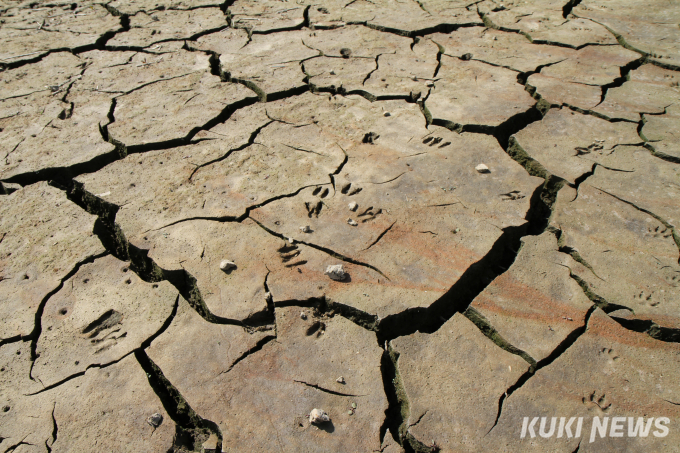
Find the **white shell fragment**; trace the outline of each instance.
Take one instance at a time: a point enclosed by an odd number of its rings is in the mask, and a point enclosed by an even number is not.
[[[220,263],[220,269],[225,272],[235,268],[237,267],[235,263],[229,260],[222,260]]]
[[[335,265],[329,265],[324,273],[329,276],[332,280],[341,281],[345,279],[347,275],[343,268],[341,264]]]
[[[352,226],[357,226],[358,224],[357,222],[350,218],[348,218],[347,223]]]
[[[300,230],[304,233],[309,233],[311,232],[311,228],[308,226],[302,226],[304,227],[300,227]]]
[[[479,164],[479,165],[475,167],[476,171],[480,173],[490,173],[490,171],[488,167],[484,164]]]
[[[310,423],[315,424],[320,424],[331,421],[330,420],[330,418],[326,412],[321,409],[315,409],[317,408],[313,409],[309,415],[309,419]]]
[[[350,211],[356,211],[357,207],[358,209],[358,204],[355,202],[350,202],[348,206]]]

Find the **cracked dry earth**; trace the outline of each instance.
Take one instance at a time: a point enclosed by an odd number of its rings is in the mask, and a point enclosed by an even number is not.
[[[0,452],[271,452],[680,452],[680,265],[680,25],[679,0],[461,1],[456,0],[196,1],[153,0],[63,3],[0,1]],[[591,418],[669,419],[667,435],[630,436],[590,436]],[[537,435],[520,436],[524,417],[584,417],[583,433],[556,436],[536,424]],[[314,407],[326,410],[332,421],[314,426],[307,416]],[[348,276],[333,281],[323,271],[341,263]],[[221,261],[232,260],[236,267],[222,271]]]

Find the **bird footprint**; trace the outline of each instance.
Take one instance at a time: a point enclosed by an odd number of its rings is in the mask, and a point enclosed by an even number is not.
[[[633,299],[640,304],[648,305],[649,306],[654,307],[658,306],[660,302],[654,296],[654,292],[650,293],[646,293],[645,291],[641,291],[640,293],[633,296]]]

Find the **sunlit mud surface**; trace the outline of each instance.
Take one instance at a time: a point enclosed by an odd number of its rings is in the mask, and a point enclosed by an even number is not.
[[[680,452],[680,233],[680,4],[678,0],[462,1],[457,0],[193,1],[153,0],[63,3],[0,1],[0,452],[565,452]],[[634,421],[664,418],[666,430],[631,433]],[[313,408],[327,412],[330,422],[310,423]],[[601,434],[590,427],[594,418],[611,423]],[[584,419],[583,430],[563,427],[571,419]]]

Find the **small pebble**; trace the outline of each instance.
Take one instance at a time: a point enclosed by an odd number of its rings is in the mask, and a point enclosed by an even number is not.
[[[220,269],[225,272],[229,270],[234,269],[237,267],[235,263],[229,260],[222,260],[220,263]]]
[[[349,58],[352,54],[352,53],[351,49],[347,48],[343,48],[340,50],[340,54],[341,54],[343,58]]]
[[[332,280],[341,281],[345,279],[347,275],[343,268],[341,264],[335,265],[329,265],[325,271],[324,274],[328,275]]]
[[[153,414],[147,418],[147,423],[153,427],[155,428],[159,427],[162,423],[163,419],[163,416],[159,413],[155,413]]]
[[[310,227],[308,226],[307,226],[300,227],[300,230],[304,233],[310,233],[311,231]]]
[[[473,57],[474,56],[470,53],[467,53],[461,56],[461,60],[467,61],[472,59]]]
[[[304,320],[308,319],[307,318],[307,316],[305,312],[301,312],[300,314],[300,318]]]
[[[341,384],[345,384],[345,382],[344,377],[341,376],[337,378],[336,381],[337,382]]]
[[[475,167],[476,171],[480,173],[490,173],[490,171],[488,167],[484,164],[479,164],[479,165]]]
[[[326,412],[321,409],[317,409],[315,408],[310,412],[309,417],[309,422],[313,424],[320,424],[331,421],[330,420],[330,418]]]
[[[288,242],[291,244],[295,244],[293,243],[295,242],[293,238],[291,237],[292,238],[288,238]]]
[[[357,222],[350,218],[348,218],[347,223],[352,226],[357,226],[358,224]]]
[[[351,212],[352,211],[356,211],[357,207],[358,209],[358,204],[355,202],[350,202],[348,206]]]
[[[391,115],[391,113],[389,112],[385,112],[384,115],[384,117],[390,117]]]

